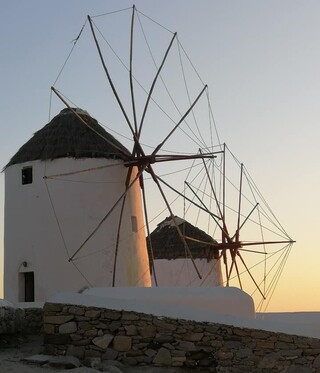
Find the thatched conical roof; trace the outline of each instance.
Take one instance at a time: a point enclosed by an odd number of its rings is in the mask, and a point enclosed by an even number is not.
[[[171,217],[169,217],[157,225],[157,227],[150,235],[152,246],[154,259],[173,259],[186,258],[186,251]],[[194,259],[206,259],[209,261],[214,258],[217,258],[219,254],[218,250],[211,245],[200,242],[197,242],[186,239],[186,241]],[[212,244],[217,242],[212,237],[183,219],[178,217],[174,217],[183,235],[202,241],[207,242]],[[148,249],[150,250],[149,236],[147,240]]]
[[[67,157],[76,158],[114,158],[125,159],[124,153],[129,155],[129,151],[117,140],[100,126],[96,120],[90,116],[87,112],[80,109],[74,109],[88,124],[92,129],[86,126],[69,108],[63,110],[41,129],[35,133],[31,139],[25,143],[11,159],[5,168],[15,164],[36,160],[50,160]],[[96,133],[97,131],[101,136]]]

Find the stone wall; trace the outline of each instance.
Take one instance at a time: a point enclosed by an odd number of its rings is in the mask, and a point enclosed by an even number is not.
[[[37,334],[41,332],[43,323],[43,312],[42,308],[18,308],[3,306],[5,307],[0,307],[0,334],[13,334],[17,333],[32,334]]]
[[[44,308],[44,337],[46,354],[72,355],[81,359],[90,358],[121,361],[124,365],[147,365],[189,368],[211,372],[320,372],[320,340],[311,338],[229,326],[217,324],[156,317],[141,313],[103,309],[91,307],[47,303]]]

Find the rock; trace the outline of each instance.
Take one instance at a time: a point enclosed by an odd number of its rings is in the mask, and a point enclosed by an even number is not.
[[[201,341],[202,337],[203,339],[204,333],[195,333],[189,332],[191,333],[187,333],[184,337],[184,340],[188,341],[195,342]]]
[[[77,330],[77,326],[76,322],[72,321],[73,322],[70,322],[63,324],[59,326],[59,333],[62,334],[68,334],[75,333]]]
[[[108,366],[104,368],[103,369],[102,371],[104,372],[111,373],[122,373],[123,371],[119,368],[115,366]]]
[[[258,368],[263,369],[273,369],[276,365],[280,357],[279,354],[275,353],[271,353],[262,358],[258,365]]]
[[[140,319],[139,318],[139,316],[132,312],[123,311],[122,314],[122,320],[132,321]]]
[[[69,306],[69,313],[75,315],[80,316],[84,315],[84,311],[85,312],[83,308],[75,306],[71,306],[70,308]]]
[[[130,350],[132,345],[132,338],[128,336],[115,336],[113,340],[113,348],[117,351],[121,352],[125,352]]]
[[[101,358],[99,357],[86,357],[83,362],[83,364],[87,367],[98,369],[100,368],[101,364]]]
[[[54,356],[49,359],[48,364],[51,368],[52,367],[60,369],[71,369],[80,367],[81,364],[78,358],[71,356]]]
[[[69,345],[67,349],[66,355],[71,356],[73,356],[79,359],[83,359],[85,351],[85,347],[83,346],[77,346]]]
[[[137,335],[137,327],[134,325],[127,325],[129,326],[125,326],[126,334],[129,336],[133,336]]]
[[[101,363],[101,368],[104,369],[110,366],[114,366],[120,369],[121,369],[125,366],[120,362],[115,360],[106,360]]]
[[[121,311],[106,311],[101,314],[101,319],[115,320],[119,320],[121,317]],[[104,320],[99,320],[102,321]]]
[[[100,371],[93,368],[84,367],[80,367],[70,370],[64,370],[59,372],[62,373],[92,373],[100,373]]]
[[[55,312],[53,313],[60,312],[61,312],[62,308],[62,305],[60,304],[50,303],[46,303],[44,306],[44,310],[46,313],[51,312]]]
[[[313,363],[313,367],[316,368],[320,368],[320,355],[318,355],[315,359]]]
[[[74,316],[72,315],[58,315],[54,316],[44,316],[43,324],[55,324],[59,325],[64,324],[74,319]]]
[[[99,318],[99,317],[101,313],[101,311],[95,310],[89,310],[85,312],[85,317],[87,317],[91,319],[94,319]]]
[[[145,327],[139,328],[139,334],[144,338],[154,338],[156,334],[156,327],[152,325],[150,325]]]
[[[312,371],[309,367],[298,365],[292,365],[288,367],[283,371],[286,373],[312,373]]]
[[[33,355],[29,357],[22,359],[23,362],[30,364],[42,365],[47,363],[52,357],[53,356],[48,355],[36,354],[38,355]]]
[[[101,337],[97,337],[92,340],[92,343],[98,347],[104,350],[106,350],[114,338],[114,336],[109,334],[106,334]]]
[[[159,349],[153,361],[154,364],[158,364],[163,365],[170,366],[172,362],[170,351],[163,347]]]
[[[115,360],[117,358],[118,354],[118,352],[110,348],[107,348],[105,352],[102,356],[102,360]]]
[[[185,341],[181,341],[177,347],[175,348],[177,349],[185,351],[196,351],[196,348],[194,343],[193,342]]]

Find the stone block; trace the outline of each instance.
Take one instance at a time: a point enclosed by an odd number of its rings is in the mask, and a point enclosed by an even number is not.
[[[114,332],[116,331],[122,327],[122,323],[118,321],[112,321],[108,326],[108,328],[110,332]]]
[[[71,315],[56,315],[54,316],[44,316],[44,321],[43,319],[44,324],[53,324],[60,325],[68,322],[73,320],[75,316]]]
[[[170,351],[163,347],[159,349],[153,361],[153,364],[156,364],[170,366],[172,362]]]
[[[101,319],[114,320],[119,320],[121,317],[121,311],[117,311],[109,310],[111,311],[106,311],[101,313]],[[99,320],[102,321],[104,320]]]
[[[84,315],[85,311],[83,308],[75,306],[70,306],[69,309],[69,313],[75,315],[80,316]]]
[[[200,332],[190,332],[186,334],[184,334],[186,335],[182,338],[187,341],[196,342],[201,341],[202,337],[203,339],[204,333]]]
[[[101,311],[97,310],[89,310],[87,311],[86,311],[84,315],[86,316],[84,317],[87,317],[91,319],[96,319],[100,317]]]
[[[43,308],[43,309],[45,313],[49,313],[54,312],[54,313],[61,312],[63,307],[61,304],[49,303],[45,303],[44,307]]]
[[[82,334],[86,337],[96,337],[98,335],[98,331],[95,329],[91,329],[93,330],[87,330]]]
[[[98,347],[104,350],[106,350],[114,338],[114,336],[109,334],[106,334],[100,337],[97,337],[92,340],[92,343]]]
[[[103,354],[101,358],[103,359],[101,360],[113,360],[117,359],[119,353],[116,351],[110,348],[107,348],[105,352]]]
[[[320,349],[306,349],[303,351],[303,355],[306,356],[312,356],[319,355],[320,353]]]
[[[119,336],[115,336],[113,340],[113,347],[116,351],[121,352],[126,352],[130,350],[132,346],[132,338],[128,336],[123,336],[117,335]]]
[[[49,366],[54,368],[61,369],[71,369],[80,367],[81,363],[80,362],[76,357],[70,356],[53,356],[55,357],[51,357],[48,363]]]
[[[156,335],[156,327],[152,325],[148,325],[150,326],[143,327],[138,329],[140,335],[144,338],[154,338]]]
[[[306,366],[296,365],[291,365],[285,369],[284,372],[287,373],[312,373],[312,369]]]
[[[129,325],[124,327],[126,331],[126,335],[130,336],[134,336],[138,334],[137,329],[138,328],[134,325]]]
[[[193,342],[185,341],[181,341],[176,347],[176,349],[189,352],[191,351],[195,351],[197,350],[195,344]]]
[[[59,333],[62,334],[68,334],[75,333],[77,330],[77,324],[73,321],[71,322],[70,322],[63,324],[59,326]]]
[[[44,333],[47,334],[54,334],[55,332],[55,325],[53,324],[44,324],[43,329]]]
[[[85,351],[85,347],[83,346],[77,346],[69,345],[66,352],[66,355],[71,356],[73,356],[81,360],[84,358]]]
[[[122,317],[121,315],[122,320],[126,320],[131,321],[139,320],[139,316],[136,313],[132,312],[122,311]]]

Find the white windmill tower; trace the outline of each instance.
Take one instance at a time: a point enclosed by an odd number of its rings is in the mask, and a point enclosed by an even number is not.
[[[117,244],[117,233],[121,206],[115,206],[109,214],[108,219],[104,219],[106,213],[122,195],[126,186],[127,171],[123,163],[128,153],[127,149],[101,127],[87,112],[77,109],[77,115],[69,109],[64,109],[26,143],[19,150],[5,167],[5,227],[4,250],[4,297],[11,302],[28,301],[40,301],[57,292],[66,290],[77,291],[86,286],[150,286],[150,276],[145,236],[139,184],[137,179],[127,192],[122,214],[121,239]],[[102,227],[86,242],[88,237],[101,223]],[[84,243],[80,254],[76,256],[76,251]],[[131,181],[137,172],[133,167]],[[115,261],[115,246],[117,250],[117,260]],[[89,125],[84,125],[81,118]]]

